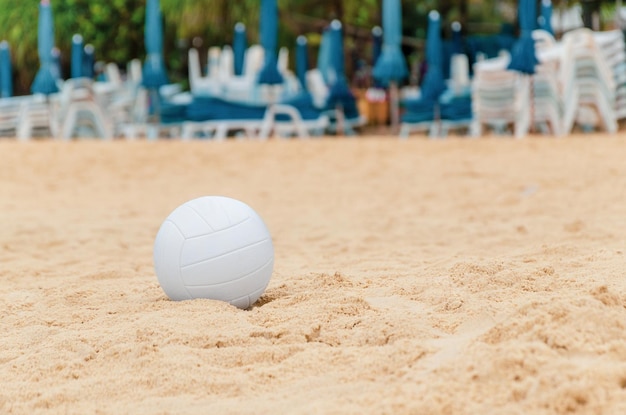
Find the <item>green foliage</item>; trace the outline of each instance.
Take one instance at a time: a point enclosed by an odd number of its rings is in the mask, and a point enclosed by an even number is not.
[[[69,69],[71,42],[72,36],[77,33],[83,36],[85,44],[91,44],[95,47],[96,59],[123,64],[133,58],[143,56],[143,32],[145,0],[109,0],[105,1],[73,0],[57,1],[51,0],[55,31],[55,46],[61,50],[62,74],[67,76]],[[16,75],[15,93],[27,93],[39,66],[37,49],[38,2],[18,0],[0,0],[0,38],[8,41],[11,47]]]
[[[82,34],[85,43],[94,45],[97,60],[116,63],[123,67],[133,58],[144,59],[144,20],[146,0],[51,0],[55,25],[55,44],[61,51],[62,74],[68,76],[72,34]],[[204,54],[209,46],[220,46],[232,42],[234,24],[241,21],[247,25],[249,44],[258,42],[258,25],[260,0],[161,0],[165,32],[164,53],[172,81],[185,81],[187,48],[196,43],[193,38],[202,40],[201,52]],[[297,35],[307,34],[312,50],[319,42],[321,30],[335,17],[344,23],[347,53],[367,53],[364,47],[369,39],[372,26],[381,24],[382,0],[278,0],[280,17],[279,42],[281,46],[294,47]],[[9,41],[13,55],[17,93],[27,93],[38,68],[37,37],[38,0],[0,0],[0,38]],[[516,1],[480,0],[402,0],[404,36],[412,38],[425,38],[428,11],[435,9],[440,11],[445,28],[453,18],[468,24],[465,29],[485,30],[484,23],[494,23],[493,27],[503,20],[511,20],[500,12],[504,6],[515,7]],[[420,44],[416,41],[411,47]]]

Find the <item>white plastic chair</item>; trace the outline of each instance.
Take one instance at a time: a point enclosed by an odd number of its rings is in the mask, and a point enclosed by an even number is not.
[[[108,140],[113,139],[113,127],[100,104],[97,101],[92,86],[92,80],[85,78],[67,79],[60,94],[60,108],[57,115],[61,126],[59,132],[59,138],[66,140],[70,140],[80,127],[88,127],[94,135],[96,137]]]
[[[230,45],[225,45],[222,49],[219,58],[218,77],[221,82],[230,82],[234,76],[234,56],[233,51]]]
[[[626,49],[624,37],[624,33],[620,30],[610,30],[612,31],[593,32],[594,38],[600,49],[606,63],[613,75],[613,79],[615,83],[615,103],[614,105],[616,118],[619,120],[626,118]]]
[[[310,92],[315,106],[321,108],[326,104],[329,94],[329,89],[324,80],[321,71],[318,69],[312,69],[306,72],[306,78],[307,88],[309,92]]]
[[[216,46],[213,46],[208,49],[207,71],[207,75],[209,78],[216,79],[219,77],[220,62],[221,48]]]
[[[28,100],[32,97],[9,97],[0,99],[0,136],[7,137],[17,137],[20,126],[20,123],[28,104]]]
[[[536,52],[539,63],[535,68],[536,73],[532,75],[532,126],[538,126],[541,131],[558,136],[564,135],[563,123],[565,108],[562,89],[559,80],[559,72],[562,56],[562,49],[551,34],[544,30],[534,30],[532,34],[535,44]]]
[[[594,38],[593,32],[588,29],[578,29],[567,33],[563,37],[563,57],[560,67],[559,79],[563,82],[564,92],[570,94],[564,98],[565,102],[575,103],[578,109],[574,115],[567,113],[564,119],[564,132],[569,133],[576,122],[585,128],[593,128],[601,126],[608,132],[613,133],[617,132],[617,116],[615,112],[615,82],[611,70],[607,65],[604,57]],[[590,119],[589,114],[595,114],[595,120]],[[582,118],[575,118],[579,115],[587,115]]]
[[[510,60],[508,54],[500,57],[479,62],[474,67],[474,77],[472,81],[472,101],[474,118],[471,129],[471,135],[478,136],[482,134],[484,126],[488,126],[497,134],[501,135],[506,133],[511,125],[513,129],[513,133],[516,138],[521,138],[527,135],[531,124],[530,101],[530,76],[506,69]]]
[[[280,73],[284,75],[288,73],[289,71],[289,66],[288,68],[289,60],[289,49],[285,47],[281,47],[279,50],[277,62],[277,66]]]
[[[217,70],[214,68],[215,76],[208,75],[203,77],[202,73],[203,73],[200,61],[198,49],[190,48],[188,52],[188,76],[190,88],[192,94],[201,95],[218,95],[221,91],[220,83],[217,77]],[[213,54],[215,54],[215,50],[213,49]]]

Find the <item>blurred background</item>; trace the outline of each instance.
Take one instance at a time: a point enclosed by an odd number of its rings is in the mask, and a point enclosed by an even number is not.
[[[60,52],[61,76],[69,76],[72,40],[73,34],[80,33],[85,43],[95,46],[95,61],[118,63],[121,69],[133,58],[145,59],[144,36],[145,0],[51,0],[55,31],[54,43]],[[235,23],[242,22],[246,25],[250,44],[258,42],[260,0],[161,0],[165,30],[164,55],[171,80],[184,85],[187,81],[187,58],[189,48],[193,46],[204,56],[209,47],[232,44]],[[358,67],[371,56],[372,28],[381,24],[382,0],[279,0],[279,46],[295,47],[297,35],[307,35],[311,55],[316,55],[323,28],[334,18],[343,22],[345,33],[346,73],[351,80],[358,79]],[[411,82],[416,82],[419,63],[423,58],[423,46],[426,33],[428,11],[438,9],[443,22],[460,21],[465,35],[492,35],[503,31],[517,32],[516,21],[517,2],[508,0],[403,0],[403,50],[411,68]],[[39,0],[0,0],[0,40],[8,40],[14,62],[14,91],[16,95],[27,94],[39,66],[37,50],[37,24]],[[554,0],[555,13],[564,12],[575,6],[581,13],[585,26],[601,29],[612,21],[616,5],[614,1],[564,1]],[[449,24],[443,24],[443,39],[451,37]]]

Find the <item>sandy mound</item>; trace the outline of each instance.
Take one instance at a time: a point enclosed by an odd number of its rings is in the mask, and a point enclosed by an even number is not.
[[[296,141],[168,142],[0,142],[0,256],[2,345],[0,349],[0,412],[11,414],[206,414],[210,413],[473,414],[626,414],[626,297],[625,260],[626,138],[582,135],[563,139],[535,138],[428,141],[367,138]],[[261,215],[272,233],[276,253],[274,274],[265,295],[247,312],[210,300],[169,302],[157,282],[152,265],[152,242],[163,219],[179,204],[201,195],[224,195],[245,201]]]

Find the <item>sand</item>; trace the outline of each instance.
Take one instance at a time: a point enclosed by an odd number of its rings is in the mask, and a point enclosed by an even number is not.
[[[0,331],[0,414],[626,414],[626,137],[589,135],[563,138],[410,140],[372,137],[282,141],[172,142],[0,142]],[[152,264],[153,240],[163,219],[179,204],[203,195],[224,195],[247,202],[265,220],[275,243],[275,268],[266,292],[250,311],[211,300],[169,301],[158,284]]]

